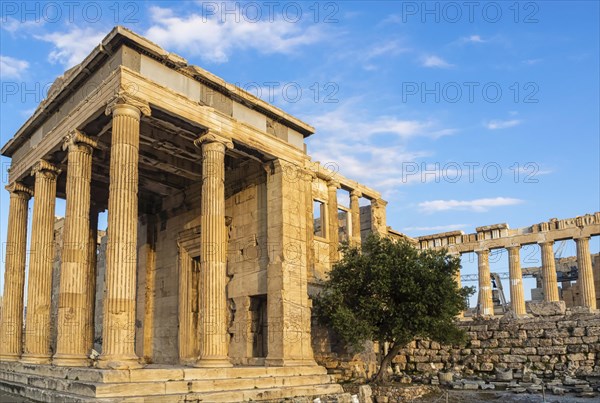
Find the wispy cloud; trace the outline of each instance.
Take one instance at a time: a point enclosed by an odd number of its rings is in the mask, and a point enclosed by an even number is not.
[[[321,41],[325,36],[322,26],[310,26],[306,27],[302,24],[288,22],[282,19],[276,19],[272,21],[253,21],[245,18],[239,19],[230,18],[220,21],[216,18],[209,18],[205,15],[189,13],[183,16],[176,15],[174,11],[168,8],[154,6],[149,8],[150,18],[153,24],[146,32],[146,36],[160,45],[190,55],[199,56],[205,61],[217,63],[227,62],[232,52],[237,49],[252,49],[264,54],[271,54],[276,53],[289,54],[301,47]]]
[[[52,63],[60,63],[69,68],[81,62],[101,41],[106,34],[104,30],[89,28],[72,27],[69,31],[63,32],[58,32],[41,35],[34,35],[37,39],[54,44],[54,49],[49,53],[48,60]]]
[[[370,44],[367,46],[358,46],[354,43],[350,46],[345,47],[337,51],[333,54],[334,60],[359,66],[368,71],[378,70],[379,64],[383,62],[389,62],[391,58],[401,54],[409,53],[413,51],[410,47],[406,46],[402,40],[395,39],[393,40],[383,40],[374,45]]]
[[[486,123],[485,122],[485,127],[490,130],[504,129],[517,126],[521,124],[523,120],[516,119],[512,119],[510,120],[491,120]]]
[[[415,161],[432,155],[430,151],[424,150],[416,150],[409,148],[408,143],[415,138],[424,138],[435,139],[441,136],[456,133],[455,129],[441,127],[440,123],[431,119],[419,120],[405,120],[393,115],[374,115],[361,107],[361,100],[354,99],[323,115],[305,116],[305,119],[315,126],[319,135],[309,139],[309,153],[315,161],[335,164],[341,167],[341,173],[360,182],[373,187],[388,195],[404,184],[417,179],[413,178],[407,179],[403,173],[404,164],[408,161]]]
[[[31,31],[41,27],[45,24],[45,18],[40,18],[24,21],[7,16],[2,18],[2,24],[0,24],[0,27],[4,30],[12,34]]]
[[[422,202],[417,205],[423,213],[432,213],[453,210],[465,210],[477,212],[485,212],[492,208],[499,207],[517,205],[523,203],[524,201],[520,199],[503,197],[498,197],[494,198],[484,198],[472,200],[435,200]]]
[[[433,55],[429,55],[422,58],[422,66],[432,68],[449,68],[454,66],[445,60],[438,56]]]
[[[24,72],[28,69],[29,65],[27,61],[7,56],[0,55],[0,77],[3,79],[17,79],[21,78]]]

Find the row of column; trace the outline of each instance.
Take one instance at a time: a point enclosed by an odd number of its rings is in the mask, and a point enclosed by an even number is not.
[[[334,262],[339,259],[339,222],[338,211],[337,190],[341,188],[340,183],[334,180],[327,181],[328,197],[328,202],[327,206],[328,220],[327,220],[331,261]],[[361,246],[361,225],[359,200],[363,195],[359,190],[353,189],[350,192],[350,209],[349,213],[350,217],[349,239],[349,243],[354,246]],[[385,211],[385,207],[388,202],[378,199],[371,200],[371,229],[373,233],[381,235],[386,234]]]
[[[7,188],[11,194],[8,229],[3,313],[0,328],[0,359],[40,364],[52,363],[63,366],[85,366],[89,364],[87,357],[93,345],[93,324],[95,285],[97,211],[92,211],[91,194],[92,154],[97,143],[92,139],[75,130],[66,137],[64,148],[68,150],[68,166],[66,192],[66,211],[59,297],[57,350],[52,358],[50,343],[50,316],[52,263],[54,259],[54,233],[56,183],[60,170],[46,161],[40,161],[31,172],[35,177],[34,191],[17,182]],[[115,102],[106,111],[113,115],[108,212],[108,236],[106,260],[106,291],[104,305],[102,354],[97,365],[102,368],[127,369],[141,366],[134,350],[135,331],[137,249],[139,132],[141,113],[149,114],[149,108],[143,105]],[[201,266],[201,342],[197,366],[229,366],[226,309],[226,270],[225,251],[210,245],[224,245],[226,241],[224,183],[225,148],[233,146],[231,142],[209,133],[195,143],[202,149]],[[34,195],[25,339],[23,344],[23,300],[27,241],[28,201]]]
[[[577,263],[579,271],[578,283],[580,287],[582,300],[582,306],[592,309],[596,309],[596,294],[589,245],[590,237],[579,237],[574,239],[576,243],[577,255]],[[506,248],[509,254],[509,267],[511,310],[518,316],[526,315],[525,301],[522,280],[522,272],[520,264],[520,245],[513,245]],[[487,316],[494,316],[489,261],[489,249],[476,250],[478,258],[478,269],[479,285],[478,306],[480,314]],[[548,302],[559,301],[558,285],[553,248],[553,241],[539,243],[541,249],[542,265],[542,283],[544,300]]]

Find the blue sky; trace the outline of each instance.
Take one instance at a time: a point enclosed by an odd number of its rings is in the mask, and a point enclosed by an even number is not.
[[[600,211],[599,42],[600,7],[597,1],[471,2],[344,1],[340,2],[34,2],[28,3],[4,1],[1,5],[0,69],[2,84],[0,143],[7,142],[38,105],[50,83],[67,68],[81,61],[115,24],[124,25],[206,69],[258,95],[315,126],[318,132],[308,140],[308,149],[314,159],[339,168],[340,173],[380,190],[388,201],[388,225],[412,236],[458,229],[473,233],[476,226],[507,222],[513,229],[554,218],[565,218]],[[3,190],[0,202],[0,241],[5,242],[8,196]],[[2,159],[2,179],[5,183],[8,159]],[[600,243],[597,238],[592,241],[592,251],[597,253]],[[564,255],[574,255],[574,246],[569,244]],[[57,214],[65,207],[59,202]],[[506,271],[505,261],[498,270]]]

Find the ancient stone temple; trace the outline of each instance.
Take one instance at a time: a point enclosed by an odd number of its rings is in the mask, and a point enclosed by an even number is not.
[[[316,365],[311,344],[311,301],[309,292],[336,259],[341,238],[357,244],[368,231],[386,234],[385,202],[377,192],[320,166],[306,154],[304,139],[315,132],[311,126],[127,30],[117,26],[83,62],[58,78],[37,110],[2,149],[2,154],[12,159],[9,182],[10,200],[2,316],[0,331],[0,388],[43,401],[123,401],[132,396],[150,402],[263,400],[292,396],[311,396],[342,392],[323,367]],[[54,240],[55,199],[67,200],[61,243]],[[96,249],[99,213],[107,211],[107,233],[102,265]],[[349,193],[350,206],[338,206],[337,196],[340,189]],[[58,251],[60,269],[57,281],[52,281],[52,267]],[[25,279],[27,240],[31,243],[27,285]],[[51,305],[57,306],[57,315],[51,315]],[[366,213],[359,205],[371,205]],[[91,354],[95,345],[100,355]]]

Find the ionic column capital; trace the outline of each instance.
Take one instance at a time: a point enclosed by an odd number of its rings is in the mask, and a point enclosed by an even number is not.
[[[63,142],[62,149],[65,150],[69,149],[72,147],[81,147],[91,153],[93,149],[98,147],[97,141],[88,136],[87,136],[78,130],[74,129],[68,133],[65,137]]]
[[[5,187],[6,190],[12,194],[18,195],[29,200],[33,195],[33,190],[19,182],[13,182]]]
[[[223,145],[225,149],[233,149],[234,147],[232,140],[220,134],[213,130],[209,129],[197,139],[194,141],[194,145],[200,149],[205,144],[218,143]]]
[[[333,179],[331,179],[327,181],[327,187],[331,189],[331,188],[340,189],[341,187],[341,183]]]
[[[387,206],[388,202],[382,199],[372,199],[371,202],[371,204],[378,206],[384,207]]]
[[[39,172],[45,175],[49,178],[55,179],[61,172],[59,168],[45,160],[40,160],[32,167],[31,174],[32,176],[36,176]]]
[[[134,118],[139,119],[142,115],[147,116],[151,116],[151,109],[148,102],[135,97],[125,91],[120,91],[108,101],[105,111],[105,115],[118,114],[129,115]]]
[[[359,198],[363,196],[362,192],[358,190],[354,189],[353,188],[350,192],[350,197],[353,198]]]
[[[303,171],[304,175],[306,176],[306,180],[313,182],[318,176],[316,172],[309,167],[305,167]]]

